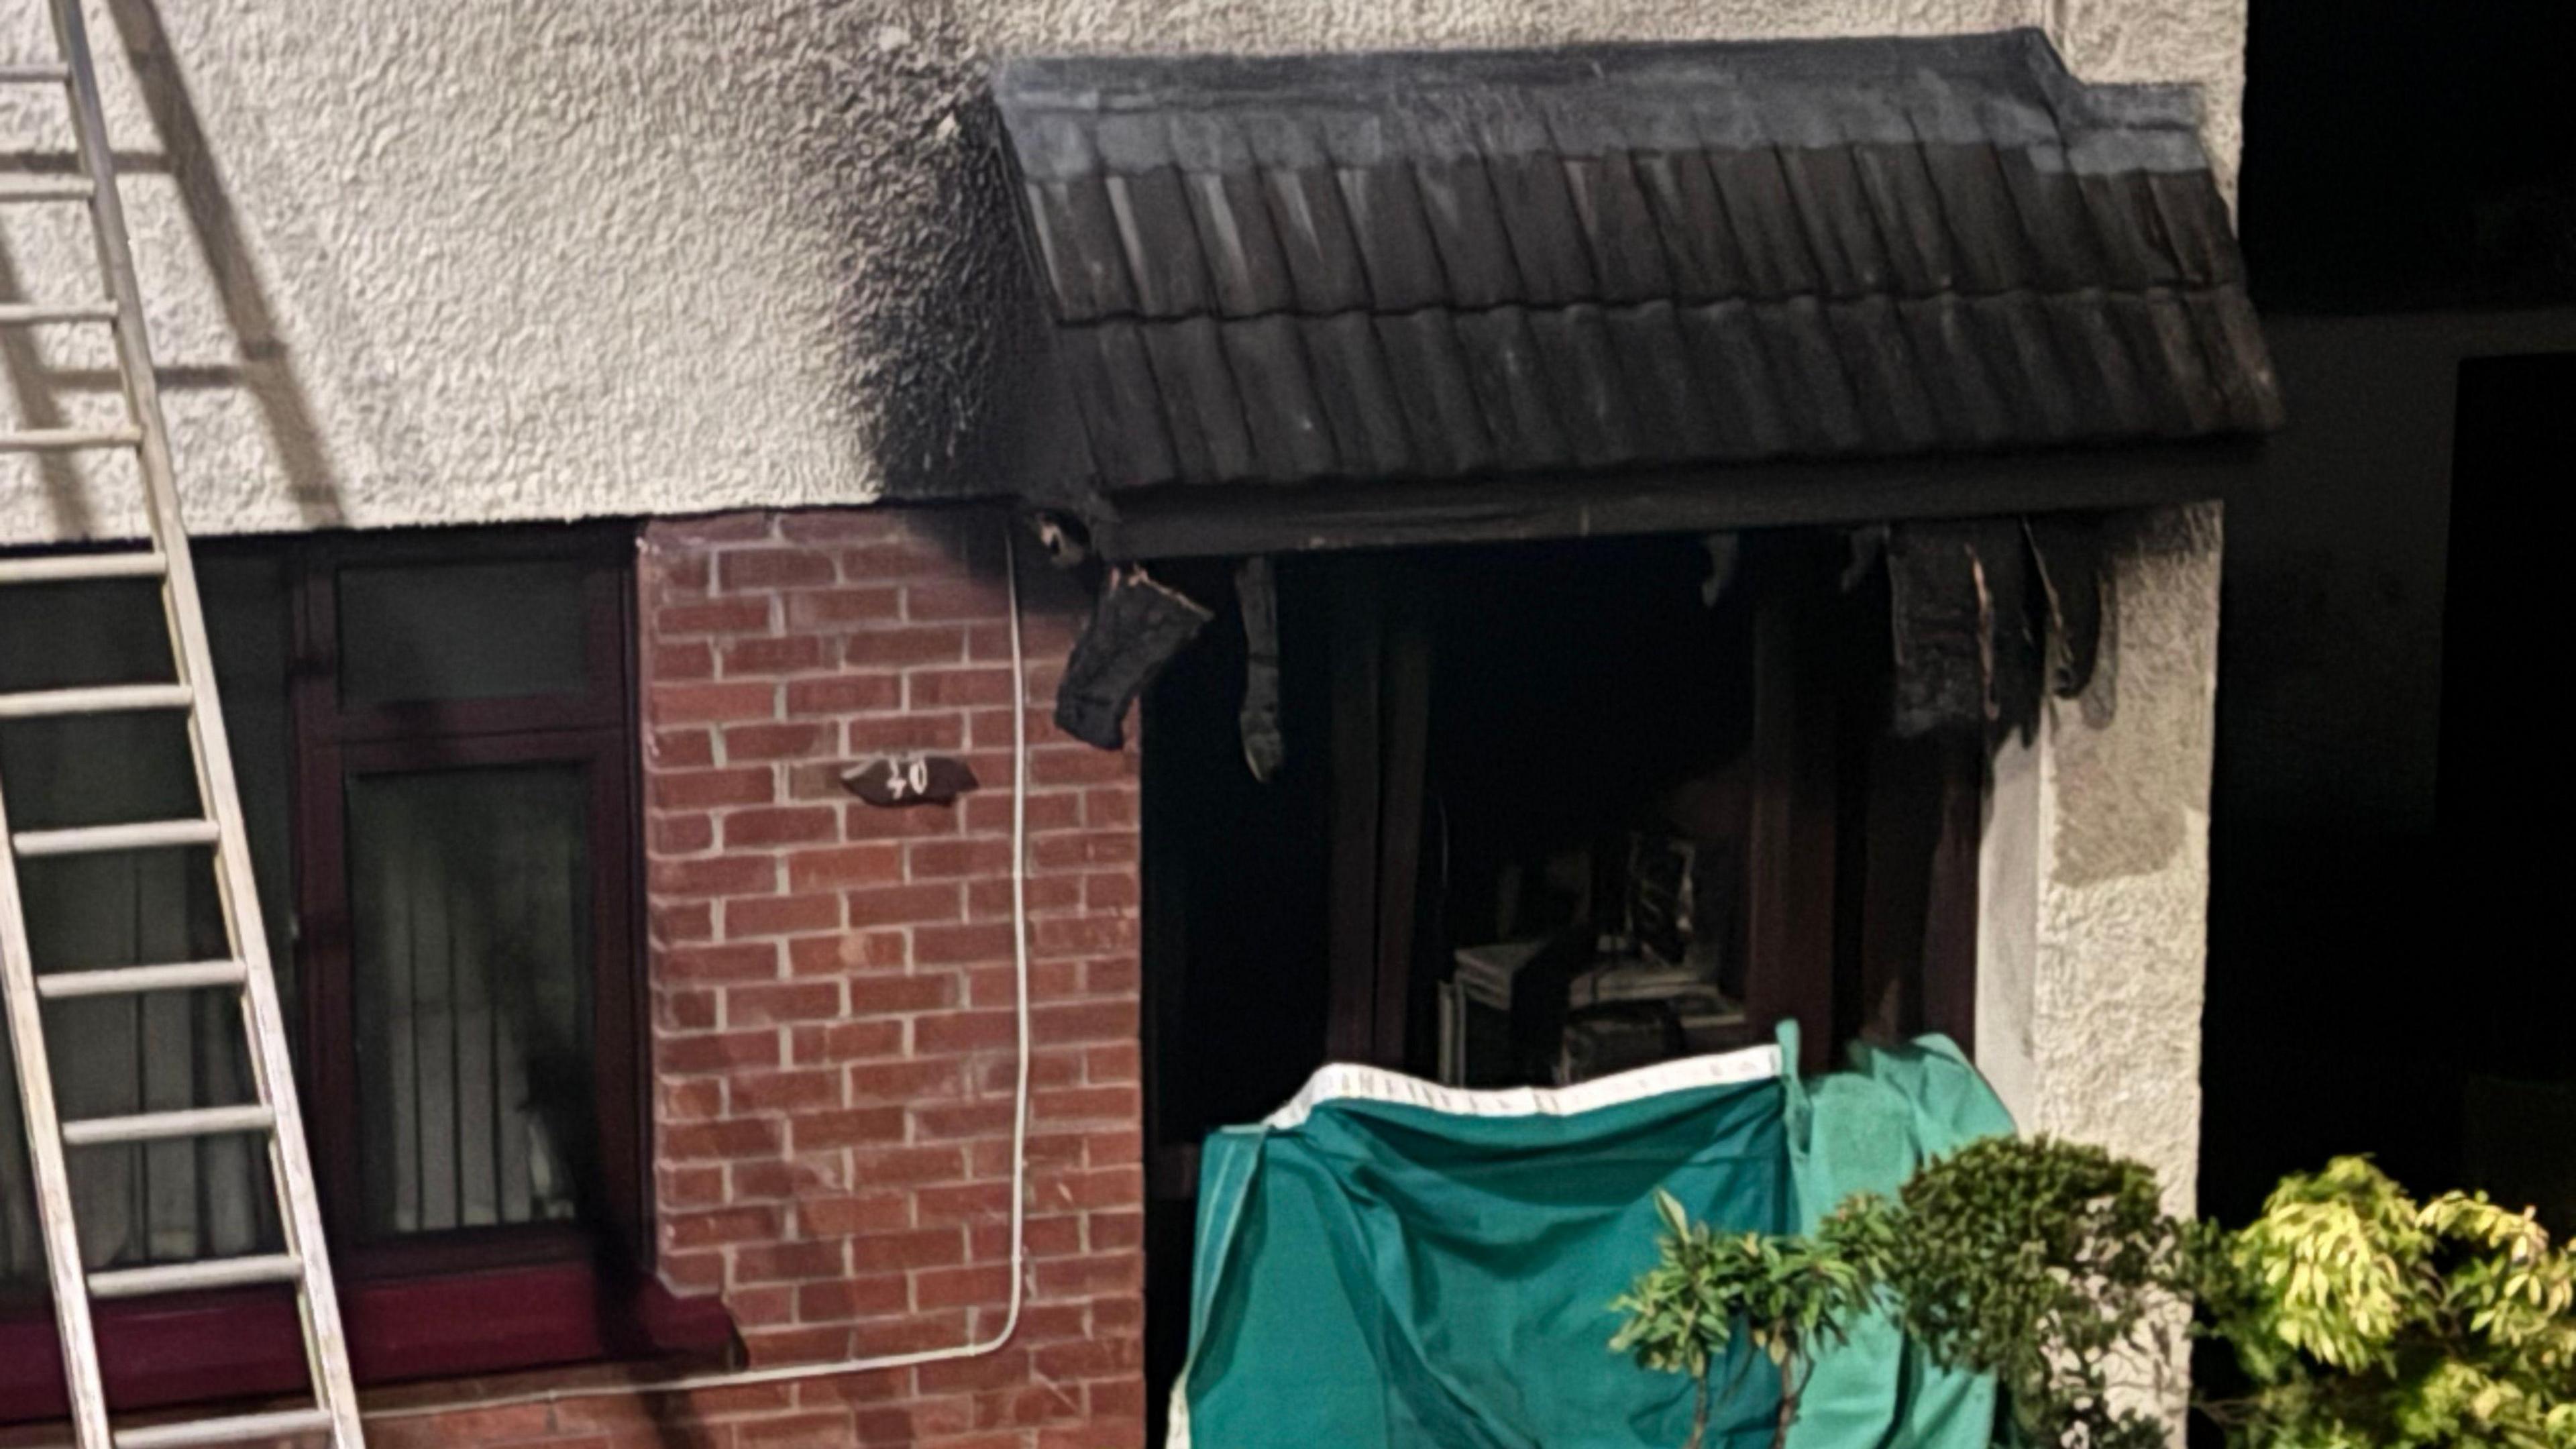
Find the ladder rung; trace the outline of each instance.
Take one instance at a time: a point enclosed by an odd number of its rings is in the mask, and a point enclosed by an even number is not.
[[[27,453],[58,452],[130,447],[141,442],[142,430],[132,427],[111,428],[53,428],[0,433],[0,453]]]
[[[266,1131],[274,1127],[274,1109],[260,1103],[236,1106],[216,1107],[64,1122],[60,1127],[64,1144],[75,1147]]]
[[[114,552],[67,554],[0,559],[0,584],[60,582],[115,578],[158,577],[166,571],[166,558],[157,550],[127,550]]]
[[[50,304],[43,303],[9,302],[0,304],[0,326],[23,326],[56,323],[113,322],[118,314],[113,303]]]
[[[50,973],[34,978],[37,995],[42,999],[51,1000],[241,985],[246,980],[247,969],[240,961],[204,961]]]
[[[334,1425],[329,1412],[316,1408],[190,1421],[118,1430],[114,1434],[115,1449],[186,1449],[190,1446],[244,1443],[297,1435],[329,1433]]]
[[[94,184],[85,178],[0,179],[0,203],[79,200],[89,200],[94,194]]]
[[[215,822],[203,820],[157,821],[21,832],[11,837],[15,850],[21,857],[38,857],[166,847],[213,844],[219,835]]]
[[[28,63],[0,64],[0,83],[18,84],[51,82],[60,83],[68,81],[70,68],[62,64]]]
[[[187,686],[178,684],[148,684],[76,688],[0,695],[0,719],[17,719],[167,709],[185,709],[193,704],[193,695]]]
[[[299,1280],[303,1263],[291,1254],[278,1254],[166,1264],[137,1268],[92,1272],[86,1280],[92,1298],[126,1298],[166,1292],[186,1291]]]

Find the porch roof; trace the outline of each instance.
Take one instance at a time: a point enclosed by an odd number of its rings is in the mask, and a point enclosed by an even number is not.
[[[2082,85],[2035,31],[1980,36],[1256,58],[1055,58],[1006,62],[994,82],[1051,333],[1057,380],[1072,397],[1086,486],[1106,496],[1185,485],[1482,479],[2200,439],[2277,427],[2281,402],[2187,89]]]

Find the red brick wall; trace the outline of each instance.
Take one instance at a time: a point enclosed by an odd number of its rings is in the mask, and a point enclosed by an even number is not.
[[[868,509],[745,515],[648,525],[639,564],[660,1264],[674,1290],[723,1295],[759,1366],[940,1347],[994,1332],[1007,1304],[1014,1021],[1009,872],[1012,763],[1007,619],[997,514]],[[1046,719],[1078,603],[1044,563],[1029,556],[1030,899],[1035,1042],[1028,1204],[1029,1295],[1017,1337],[988,1358],[649,1401],[627,1394],[374,1425],[377,1444],[925,1445],[953,1449],[1084,1449],[1142,1444],[1140,1087],[1136,1013],[1137,801],[1134,759],[1062,740]],[[955,806],[877,810],[845,794],[835,776],[850,761],[894,747],[961,753],[982,784]]]

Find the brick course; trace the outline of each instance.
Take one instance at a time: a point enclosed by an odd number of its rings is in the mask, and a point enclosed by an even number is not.
[[[638,572],[660,1263],[675,1291],[722,1293],[757,1366],[936,1348],[997,1329],[1006,1305],[1013,1033],[1009,869],[1011,687],[998,515],[855,508],[658,522],[646,526]],[[1033,556],[1026,560],[1034,1032],[1027,1307],[1015,1339],[985,1359],[682,1396],[618,1395],[373,1424],[377,1446],[927,1446],[931,1449],[1131,1449],[1144,1441],[1135,763],[1061,738],[1047,712],[1080,602]],[[898,747],[958,752],[981,786],[954,806],[881,811],[848,797],[835,778],[857,756]],[[502,1390],[611,1376],[593,1369],[478,1386],[426,1386],[395,1397],[446,1398],[462,1387]]]

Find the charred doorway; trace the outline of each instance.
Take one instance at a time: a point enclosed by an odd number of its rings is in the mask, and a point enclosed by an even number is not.
[[[1232,600],[1146,694],[1143,724],[1150,1375],[1157,1414],[1184,1350],[1199,1141],[1209,1130],[1266,1116],[1326,1060],[1364,1061],[1463,1086],[1551,1085],[1770,1039],[1783,1019],[1800,1023],[1805,1070],[1821,1069],[1852,1038],[1972,1032],[1976,850],[1987,730],[1897,731],[1889,582],[1864,531],[1815,529],[1285,556],[1275,564],[1281,763],[1257,780],[1244,747],[1247,650],[1240,598],[1225,564],[1164,566],[1158,575],[1203,600]]]

